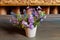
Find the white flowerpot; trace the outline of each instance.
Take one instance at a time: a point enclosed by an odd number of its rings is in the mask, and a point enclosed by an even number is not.
[[[25,29],[26,35],[27,37],[31,38],[36,36],[37,26],[32,29],[28,28]]]

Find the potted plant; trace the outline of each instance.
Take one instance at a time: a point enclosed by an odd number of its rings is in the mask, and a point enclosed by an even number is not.
[[[16,17],[19,23],[18,23],[17,27],[22,28],[25,30],[26,34],[27,37],[31,38],[36,36],[36,34],[37,28],[39,23],[40,25],[40,18],[38,17],[38,13],[34,10],[33,12],[33,9],[28,7],[26,11],[23,13],[26,15],[21,16],[23,15],[17,14],[16,13]],[[34,17],[33,15],[34,13]],[[32,13],[33,13],[33,14],[32,15]],[[13,22],[14,22],[14,21],[13,20]]]
[[[26,34],[27,37],[31,38],[36,36],[37,27],[40,22],[39,20],[41,20],[35,16],[32,15],[32,11],[33,12],[32,8],[28,8],[26,14],[27,12],[26,16],[25,16],[23,21],[22,22],[22,26],[24,27]]]

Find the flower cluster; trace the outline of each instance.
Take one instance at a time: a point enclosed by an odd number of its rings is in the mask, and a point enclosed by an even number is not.
[[[18,14],[15,15],[17,16],[13,15],[17,18],[16,23],[17,24],[19,25],[17,26],[24,28],[28,28],[32,29],[37,26],[38,26],[39,23],[40,25],[40,14],[33,8],[29,8],[26,10],[24,9],[23,11],[24,15]],[[15,21],[11,21],[10,19],[11,22],[15,23]],[[41,10],[40,9],[40,11],[41,11]]]

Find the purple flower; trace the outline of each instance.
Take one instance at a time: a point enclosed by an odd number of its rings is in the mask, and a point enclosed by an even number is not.
[[[10,20],[10,23],[17,24],[19,24],[18,20],[16,18],[12,17]]]
[[[38,17],[38,14],[36,10],[35,12],[35,16]]]
[[[33,16],[34,16],[38,17],[38,13],[34,8],[33,10],[33,14],[32,12]]]
[[[31,29],[35,28],[34,27],[34,26],[31,22],[29,25],[30,30]]]
[[[23,20],[22,23],[24,25],[27,27],[28,27],[28,23],[27,22]]]
[[[34,23],[34,18],[31,14],[28,19],[29,24],[30,23]]]

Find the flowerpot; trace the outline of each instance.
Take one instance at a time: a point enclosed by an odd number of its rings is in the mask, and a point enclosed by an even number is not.
[[[32,29],[28,28],[25,29],[26,35],[27,37],[32,38],[36,36],[37,26]]]

